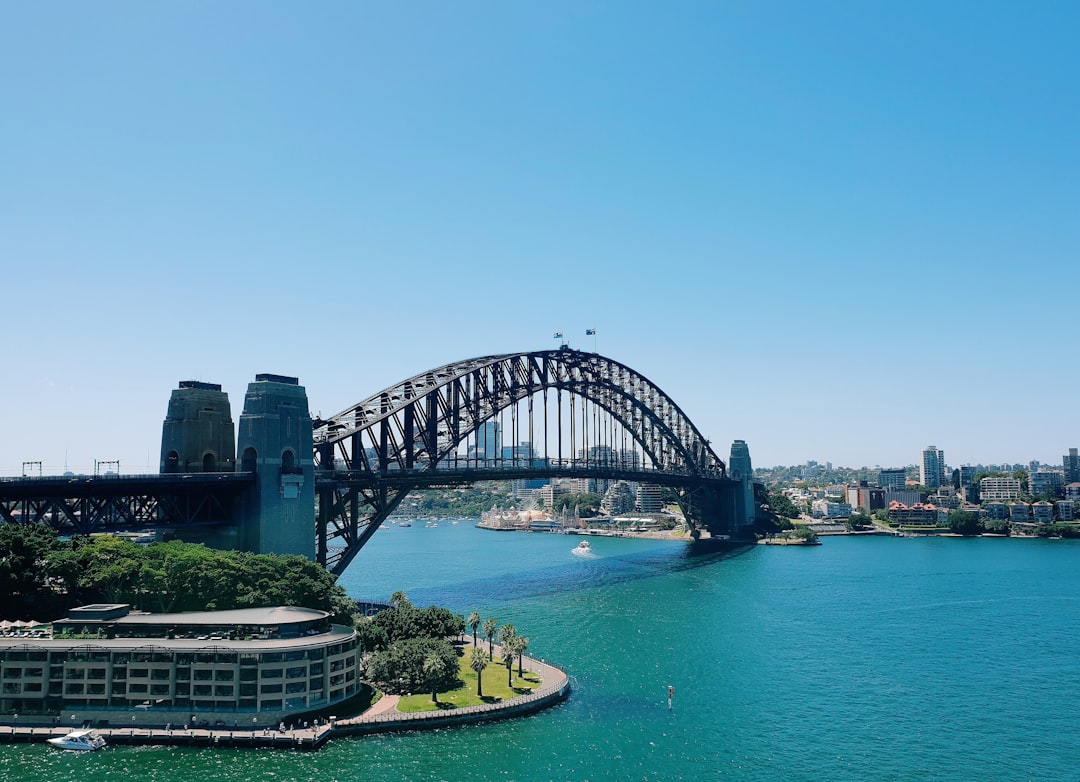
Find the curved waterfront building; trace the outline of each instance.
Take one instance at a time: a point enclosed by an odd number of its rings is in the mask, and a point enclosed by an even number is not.
[[[356,694],[358,687],[357,637],[354,629],[331,623],[329,613],[305,608],[283,607],[172,614],[135,613],[125,604],[104,604],[72,609],[66,619],[53,621],[51,638],[0,637],[0,710],[22,714],[62,716],[65,725],[74,713],[79,721],[147,724],[185,724],[191,717],[212,722],[274,725],[296,714],[332,706]]]

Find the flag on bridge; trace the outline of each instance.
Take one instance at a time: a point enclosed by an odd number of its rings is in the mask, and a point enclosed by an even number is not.
[[[585,334],[588,335],[596,335],[596,330],[592,328],[588,328],[590,329],[586,329]]]
[[[560,339],[558,338],[563,338],[564,334],[560,331],[554,333],[553,338]]]

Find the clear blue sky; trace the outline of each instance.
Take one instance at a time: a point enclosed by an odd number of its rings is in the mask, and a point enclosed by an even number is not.
[[[1080,3],[846,2],[8,3],[0,25],[0,313],[4,329],[0,474],[17,474],[23,459],[84,471],[97,459],[120,459],[125,472],[156,463],[169,393],[184,378],[222,383],[238,417],[247,383],[259,372],[297,375],[314,410],[329,415],[414,373],[471,356],[552,347],[556,329],[590,350],[586,327],[598,329],[598,350],[641,371],[670,394],[720,450],[742,437],[759,467],[816,460],[851,466],[912,464],[930,442],[944,450],[948,463],[1054,460],[1080,441],[1074,401],[1080,382],[1075,344],[1080,247]]]

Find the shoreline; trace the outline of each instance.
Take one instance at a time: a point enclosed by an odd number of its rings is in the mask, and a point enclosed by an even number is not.
[[[331,739],[399,731],[426,730],[507,719],[528,715],[558,704],[569,697],[571,688],[568,673],[550,663],[526,656],[524,660],[529,669],[541,673],[542,685],[533,692],[503,701],[447,711],[396,712],[396,696],[383,696],[362,713],[343,718],[331,717],[329,721],[307,727],[281,730],[263,727],[257,729],[133,727],[89,728],[106,739],[106,749],[111,745],[147,745],[277,749],[312,751],[320,749]],[[30,725],[0,725],[0,743],[45,743],[49,739],[66,735],[79,726]]]

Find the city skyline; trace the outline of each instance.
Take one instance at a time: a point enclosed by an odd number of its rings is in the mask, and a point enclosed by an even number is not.
[[[1068,316],[1079,283],[1080,152],[1074,39],[1080,8],[1066,2],[981,4],[978,11],[925,2],[895,6],[688,3],[673,9],[602,2],[388,6],[331,2],[314,9],[270,4],[128,6],[63,4],[11,7],[0,32],[0,63],[12,75],[0,135],[4,176],[0,229],[8,374],[0,389],[0,474],[18,474],[23,460],[87,471],[96,459],[155,466],[169,393],[182,379],[221,383],[238,412],[246,384],[262,371],[294,376],[308,389],[312,411],[329,415],[419,372],[470,357],[558,347],[554,334],[628,365],[664,389],[724,457],[733,439],[744,439],[756,466],[801,464],[810,459],[854,466],[911,464],[928,443],[938,443],[951,463],[1058,462],[1080,435],[1071,419],[1030,416],[1034,398],[1080,382],[1064,337],[1039,339],[1040,313]]]

